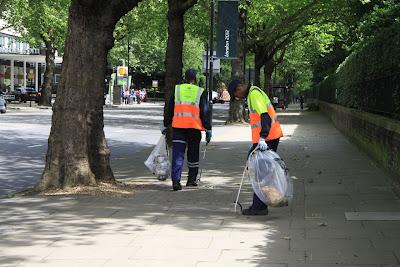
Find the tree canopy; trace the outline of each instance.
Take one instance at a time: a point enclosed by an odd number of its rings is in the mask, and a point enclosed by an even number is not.
[[[35,46],[40,46],[47,41],[52,43],[53,47],[62,52],[65,39],[67,27],[68,9],[70,4],[70,0],[13,0],[6,10],[5,15],[7,21],[22,34],[22,38],[26,41]]]

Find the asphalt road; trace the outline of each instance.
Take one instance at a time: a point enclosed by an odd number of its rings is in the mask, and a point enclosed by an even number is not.
[[[41,109],[27,105],[14,105],[14,108],[9,109],[6,114],[0,114],[0,197],[13,192],[22,190],[32,186],[38,181],[43,170],[47,148],[47,142],[50,131],[52,113],[51,109]],[[150,148],[157,142],[160,135],[160,126],[162,122],[163,103],[144,103],[138,104],[105,109],[105,133],[111,152],[111,163],[117,171],[121,166],[128,168],[130,156],[133,160],[146,160],[132,157],[139,152]],[[219,105],[214,105],[214,125],[223,125],[229,104]],[[113,172],[117,178],[124,178],[123,173]]]
[[[35,184],[38,180],[43,170],[47,148],[47,140],[50,132],[52,111],[50,109],[22,108],[18,110],[10,108],[6,114],[0,114],[0,197],[18,190],[22,190]],[[146,104],[105,110],[105,131],[107,140],[112,152],[112,162],[123,155],[136,153],[155,144],[160,135],[159,130],[160,124],[162,120],[162,106],[159,104]]]

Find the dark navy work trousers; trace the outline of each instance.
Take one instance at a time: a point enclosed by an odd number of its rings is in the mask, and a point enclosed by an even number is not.
[[[253,209],[260,210],[267,209],[268,206],[261,201],[255,193],[253,193],[253,200],[251,208]],[[277,151],[278,146],[279,142],[279,138],[277,139],[272,140],[265,142],[267,143],[269,148],[275,152]],[[248,157],[252,151],[256,148],[258,144],[253,144],[248,153]]]
[[[182,170],[186,148],[187,148],[187,162],[189,171],[188,174],[188,181],[195,181],[197,177],[199,166],[199,153],[201,138],[201,131],[194,129],[189,129],[173,128],[173,145],[172,166],[171,177],[173,181],[180,182],[181,178]]]

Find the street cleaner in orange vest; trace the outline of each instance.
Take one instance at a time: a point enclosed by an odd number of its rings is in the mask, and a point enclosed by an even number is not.
[[[172,124],[173,132],[173,140],[172,167],[171,174],[173,191],[177,191],[183,189],[180,182],[185,153],[187,147],[187,162],[189,171],[186,186],[189,187],[197,186],[197,178],[199,167],[199,152],[202,135],[201,131],[206,131],[206,139],[207,145],[211,140],[212,135],[211,122],[211,110],[207,98],[207,91],[196,85],[196,70],[190,69],[185,72],[185,83],[176,85],[174,92],[171,97],[169,104],[169,109],[165,112],[163,134],[166,134],[166,128]]]
[[[250,115],[250,120],[252,136],[252,145],[249,151],[248,157],[252,151],[257,148],[262,151],[270,149],[276,152],[281,137],[283,136],[280,124],[277,119],[277,115],[269,98],[265,92],[258,87],[254,86],[247,88],[238,80],[234,80],[228,85],[228,90],[232,100],[233,98],[242,99],[247,98]],[[252,205],[248,208],[242,211],[242,215],[268,215],[268,206],[258,198],[254,192]]]

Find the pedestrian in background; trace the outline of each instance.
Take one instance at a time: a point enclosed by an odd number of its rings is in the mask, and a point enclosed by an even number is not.
[[[304,104],[305,100],[304,102],[304,96],[302,95],[300,95],[299,99],[300,103],[300,107],[302,111],[304,108]]]
[[[124,102],[124,104],[129,104],[130,94],[128,89],[127,88],[124,92],[124,98],[123,96]]]
[[[135,92],[137,104],[140,104],[141,102],[140,94],[140,90],[139,89],[135,89]]]
[[[277,119],[277,115],[273,106],[267,94],[257,86],[251,86],[247,87],[239,80],[234,80],[229,84],[228,89],[231,99],[235,98],[242,99],[247,98],[248,106],[250,114],[250,120],[252,135],[252,145],[248,153],[248,158],[252,151],[257,148],[262,151],[270,149],[276,152],[281,137],[283,136],[280,124]],[[268,215],[268,206],[258,198],[254,192],[253,194],[253,201],[250,207],[242,211],[242,215]]]
[[[192,69],[188,69],[185,74],[185,83],[176,85],[169,101],[169,107],[165,114],[164,121],[164,126],[161,133],[165,134],[168,127],[172,124],[173,132],[173,139],[172,144],[173,148],[172,159],[172,169],[171,174],[173,191],[177,191],[183,189],[180,182],[186,148],[187,150],[187,162],[189,171],[186,187],[197,186],[197,178],[199,166],[199,156],[200,144],[202,136],[201,131],[206,131],[206,142],[210,143],[212,135],[211,122],[212,122],[210,106],[207,100],[207,91],[196,85],[196,72]]]

